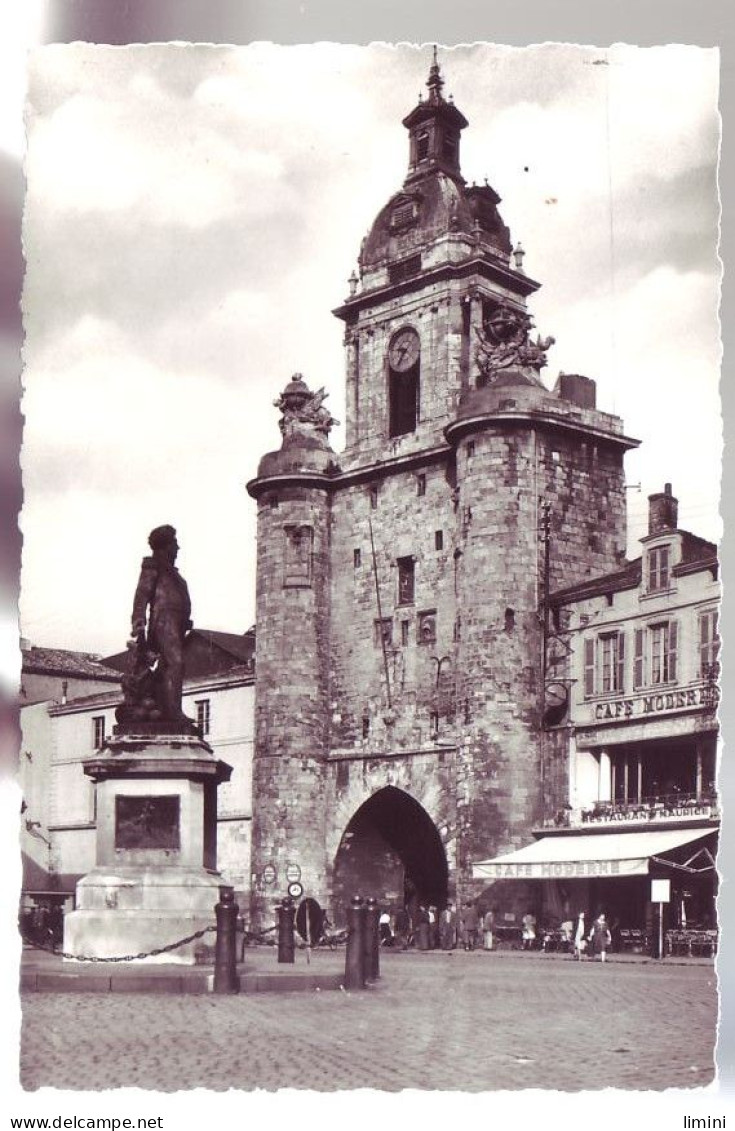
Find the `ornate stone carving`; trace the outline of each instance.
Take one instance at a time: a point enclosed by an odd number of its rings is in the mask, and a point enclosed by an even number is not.
[[[476,358],[484,384],[490,384],[510,369],[531,370],[537,379],[541,369],[547,365],[546,353],[555,340],[552,336],[530,340],[533,321],[525,311],[520,311],[502,300],[484,321],[482,329],[477,330],[478,340]]]
[[[300,373],[296,373],[273,405],[283,413],[278,425],[284,438],[299,434],[317,433],[327,437],[333,425],[340,423],[331,414],[324,404],[327,394],[323,387],[315,392],[311,391]]]

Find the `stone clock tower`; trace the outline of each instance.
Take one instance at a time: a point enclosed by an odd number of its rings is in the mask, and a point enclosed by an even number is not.
[[[291,874],[340,921],[352,893],[374,894],[385,904],[435,903],[478,895],[494,901],[470,876],[473,862],[528,843],[558,787],[543,738],[542,507],[550,514],[550,585],[568,584],[614,569],[625,549],[624,451],[632,446],[619,419],[595,409],[595,382],[580,375],[561,375],[551,390],[539,378],[554,339],[534,336],[525,300],[540,287],[523,272],[523,259],[499,213],[500,196],[488,185],[467,185],[460,170],[461,133],[469,123],[449,98],[435,58],[428,77],[428,94],[404,120],[410,146],[404,186],[382,208],[363,242],[349,298],[334,312],[345,325],[347,415],[345,451],[332,452],[323,389],[314,394],[298,374],[279,397],[283,448],[264,457],[248,489],[258,504],[257,646],[253,845],[254,919],[272,921],[272,905]],[[521,909],[533,898],[523,885],[504,882],[494,902]]]

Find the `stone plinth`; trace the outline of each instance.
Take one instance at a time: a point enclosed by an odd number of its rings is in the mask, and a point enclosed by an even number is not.
[[[97,814],[96,865],[77,885],[76,910],[65,917],[64,952],[76,955],[102,958],[136,955],[164,946],[214,923],[214,907],[218,900],[220,879],[216,864],[217,785],[230,777],[232,767],[215,758],[210,747],[198,736],[122,735],[111,738],[103,750],[85,763],[85,773],[97,783]],[[213,945],[213,934],[161,955],[137,959],[140,963],[194,963],[196,946]]]

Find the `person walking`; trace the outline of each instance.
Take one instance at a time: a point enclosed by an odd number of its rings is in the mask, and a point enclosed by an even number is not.
[[[596,956],[599,956],[601,962],[606,962],[606,955],[611,943],[611,934],[604,913],[601,913],[595,921],[589,936],[589,941]]]
[[[461,915],[461,934],[463,947],[465,951],[471,951],[475,949],[476,936],[478,924],[478,912],[474,904],[471,900],[466,903]]]
[[[441,911],[439,927],[441,948],[447,952],[453,950],[456,943],[456,918],[454,905],[450,903]]]
[[[492,950],[493,945],[494,913],[493,909],[488,909],[483,917],[482,925],[483,933],[483,946],[485,950]]]
[[[582,910],[578,915],[577,925],[574,937],[574,958],[579,961],[583,958],[584,953],[587,945],[586,939],[585,914]]]
[[[522,949],[529,950],[533,948],[536,938],[536,917],[531,911],[522,917]]]
[[[422,903],[419,907],[417,917],[417,946],[420,951],[428,951],[430,947],[430,923],[428,910]]]

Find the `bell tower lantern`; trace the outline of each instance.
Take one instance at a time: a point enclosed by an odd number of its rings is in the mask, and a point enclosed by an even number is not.
[[[435,46],[433,60],[427,83],[429,94],[427,99],[420,99],[419,103],[403,121],[403,125],[408,129],[410,143],[409,170],[405,183],[406,187],[429,172],[439,170],[464,184],[460,169],[460,133],[468,124],[467,120],[450,100],[445,100],[441,92],[445,82],[441,76]]]

